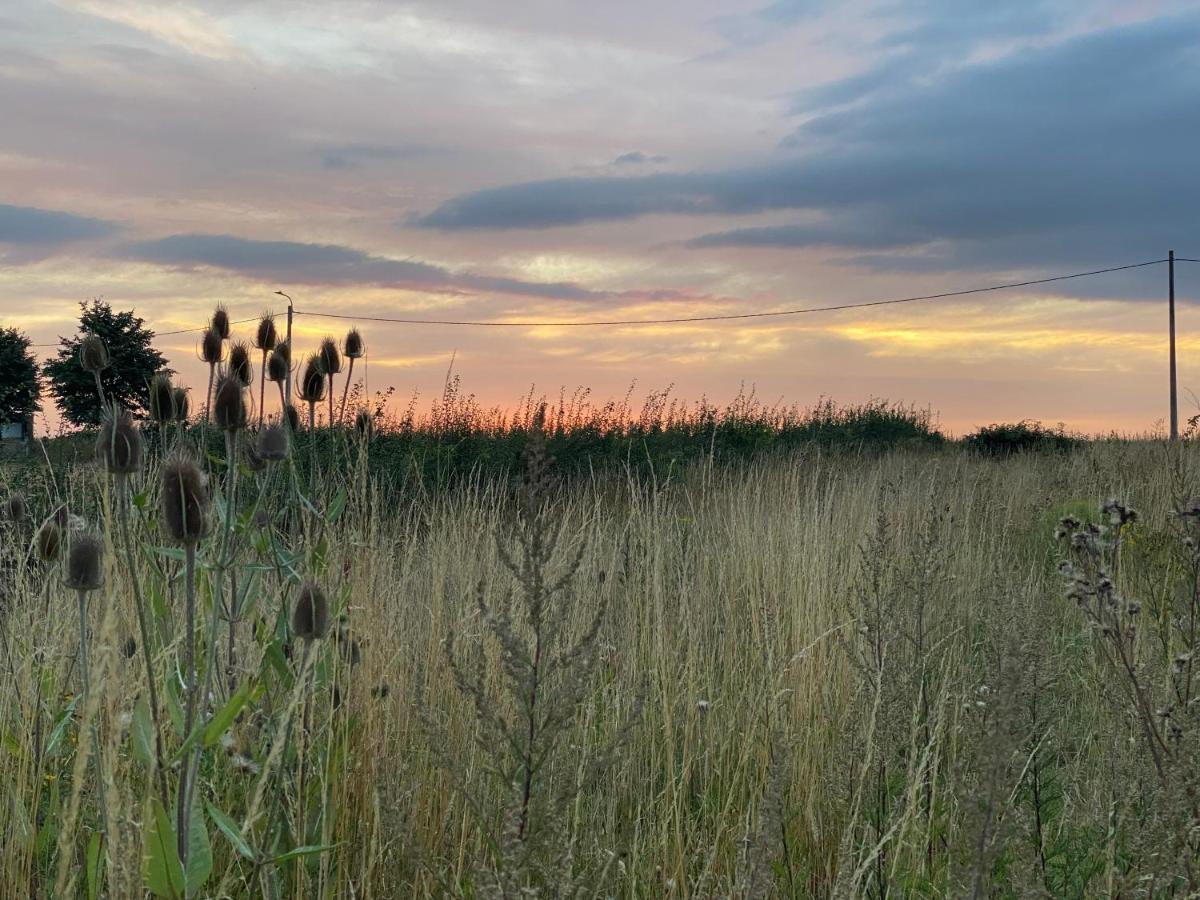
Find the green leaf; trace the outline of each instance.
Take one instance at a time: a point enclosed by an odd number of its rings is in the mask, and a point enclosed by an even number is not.
[[[219,829],[225,836],[236,851],[247,860],[253,862],[256,854],[241,836],[239,826],[235,823],[224,813],[213,804],[206,801],[206,806],[209,814]]]
[[[278,863],[305,856],[323,853],[333,849],[337,845],[305,845],[294,849],[273,858],[270,862]]]
[[[194,802],[189,812],[188,843],[188,858],[186,876],[187,894],[193,896],[210,876],[213,866],[211,847],[203,811],[198,803]]]
[[[177,851],[177,837],[170,819],[158,798],[150,797],[143,825],[144,862],[143,871],[146,887],[155,897],[179,900],[184,897],[185,885],[184,875]]]
[[[339,519],[347,504],[347,493],[344,487],[340,487],[338,491],[330,505],[325,517],[328,524],[334,524]]]
[[[252,682],[248,681],[242,685],[208,723],[204,730],[203,737],[204,746],[210,747],[216,744],[233,723],[237,716],[250,698],[253,692]]]
[[[177,735],[182,737],[184,732],[185,718],[178,692],[177,678],[171,677],[166,682],[166,693],[168,711]]]
[[[46,756],[50,756],[62,739],[67,727],[71,721],[75,707],[80,699],[77,694],[61,712],[48,740],[44,751]]]
[[[133,494],[132,503],[134,507],[140,510],[144,510],[148,509],[149,503],[149,490],[147,489]]]
[[[145,698],[140,698],[135,705],[132,718],[131,739],[135,755],[142,764],[150,767],[154,761],[154,730],[148,703]]]
[[[89,840],[86,855],[86,868],[85,873],[87,894],[88,900],[95,900],[99,897],[103,870],[103,832],[94,832]]]
[[[181,561],[181,562],[186,560],[185,552],[182,548],[165,546],[155,546],[150,549],[156,554],[172,560]]]

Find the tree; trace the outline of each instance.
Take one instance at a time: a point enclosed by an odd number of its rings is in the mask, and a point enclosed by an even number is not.
[[[79,357],[80,346],[85,335],[97,335],[107,348],[108,364],[99,374],[106,403],[119,403],[137,417],[145,416],[149,405],[149,382],[157,372],[174,373],[165,367],[166,359],[150,345],[155,333],[144,327],[144,320],[130,311],[114,312],[109,304],[98,298],[81,304],[80,335],[60,338],[60,348],[56,357],[45,364],[43,372],[50,385],[50,393],[54,396],[66,419],[77,426],[98,425],[102,419],[102,408],[93,374],[84,370]]]
[[[16,328],[0,328],[0,423],[29,423],[34,413],[40,411],[40,383],[37,363],[30,351],[30,339]]]

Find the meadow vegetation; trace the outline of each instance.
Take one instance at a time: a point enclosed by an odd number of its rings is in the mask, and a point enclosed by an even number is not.
[[[229,335],[217,335],[210,396],[189,406],[167,378],[152,386],[144,424],[111,406],[88,459],[67,452],[4,468],[0,732],[0,895],[163,897],[1188,897],[1200,890],[1200,735],[1193,670],[1200,615],[1200,454],[1190,443],[1119,441],[992,455],[940,439],[927,418],[887,404],[796,411],[652,407],[640,422],[620,406],[529,402],[512,417],[493,419],[451,388],[426,417],[374,415],[362,396],[336,397],[328,349],[298,367],[299,415],[256,423],[252,364],[271,365],[271,348],[230,365]]]

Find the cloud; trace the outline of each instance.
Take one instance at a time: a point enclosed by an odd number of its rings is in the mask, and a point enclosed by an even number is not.
[[[385,287],[453,293],[460,292],[486,292],[572,301],[589,301],[605,299],[610,295],[568,282],[541,283],[503,277],[456,272],[425,262],[395,259],[368,254],[345,246],[284,241],[249,240],[229,235],[201,234],[182,234],[154,240],[128,243],[114,250],[117,257],[176,267],[210,267],[239,273],[266,281],[332,285],[368,284]]]
[[[424,158],[446,152],[444,148],[421,144],[386,145],[353,144],[327,149],[321,152],[321,164],[323,168],[334,170],[356,169],[368,162],[387,162],[404,161]]]
[[[652,164],[660,164],[669,161],[667,156],[656,154],[652,155],[636,150],[620,154],[614,159],[612,165],[617,166]]]
[[[778,35],[783,30],[800,23],[823,10],[827,4],[822,0],[775,0],[746,14],[721,16],[712,21],[716,29],[730,44],[740,47],[752,47],[765,43]]]
[[[50,247],[109,236],[119,230],[119,226],[114,223],[98,219],[79,216],[65,212],[29,207],[0,204],[0,243],[37,247]]]
[[[1200,120],[1187,112],[1200,106],[1200,15],[1192,14],[1107,29],[954,71],[931,84],[913,85],[810,119],[795,133],[796,157],[726,170],[600,178],[566,178],[493,188],[453,198],[417,221],[423,227],[450,230],[544,228],[599,221],[621,221],[652,214],[741,216],[792,209],[825,223],[731,229],[704,236],[693,242],[701,246],[836,246],[855,250],[943,242],[949,266],[1095,262],[1157,254],[1194,230],[1195,210],[1200,203],[1200,180],[1192,177],[1195,147],[1200,146]]]

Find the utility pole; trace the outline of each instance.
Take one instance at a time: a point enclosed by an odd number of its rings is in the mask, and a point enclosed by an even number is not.
[[[290,404],[292,400],[292,373],[296,360],[294,347],[292,343],[294,308],[292,298],[284,292],[278,290],[274,292],[288,300],[287,315],[286,341],[288,345],[289,359],[285,389],[286,404]],[[286,408],[280,412],[286,420]]]
[[[1178,420],[1176,349],[1175,310],[1175,250],[1170,250],[1168,254],[1168,283],[1169,321],[1169,367],[1170,389],[1170,439],[1175,442],[1179,439]]]

